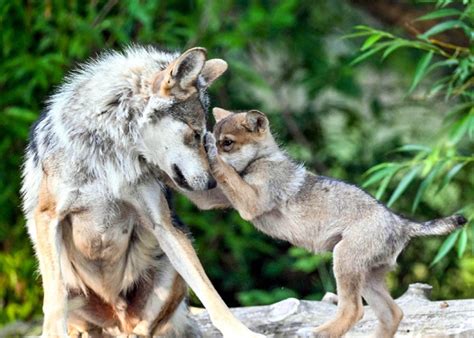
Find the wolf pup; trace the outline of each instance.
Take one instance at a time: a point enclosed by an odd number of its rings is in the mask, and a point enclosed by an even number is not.
[[[244,113],[234,113],[215,107],[213,113],[217,123],[214,129],[214,136],[208,132],[205,139],[210,168],[218,184],[217,189],[187,194],[198,206],[204,209],[233,206],[243,219],[251,221],[261,231],[276,238],[283,239],[314,252],[333,251],[334,269],[339,300],[336,318],[316,328],[313,333],[321,337],[339,337],[348,331],[363,315],[362,296],[373,309],[379,321],[375,337],[393,337],[403,314],[388,292],[384,282],[385,274],[396,264],[396,258],[411,238],[418,236],[446,234],[466,223],[466,219],[459,215],[421,223],[412,221],[397,215],[358,187],[333,179],[312,174],[289,158],[286,153],[280,150],[269,129],[269,122],[264,114],[255,110]]]
[[[180,55],[151,48],[131,47],[123,53],[110,52],[87,64],[71,75],[52,98],[45,112],[33,127],[24,165],[22,192],[28,231],[35,248],[44,287],[44,311],[43,337],[49,337],[86,336],[90,333],[118,336],[129,335],[175,337],[199,336],[190,322],[186,299],[187,289],[186,283],[190,285],[209,312],[213,324],[227,337],[251,337],[256,336],[233,316],[209,281],[186,234],[175,226],[160,177],[162,171],[166,172],[175,184],[186,190],[206,190],[212,181],[203,144],[208,104],[207,88],[228,68],[224,60],[216,59],[207,60],[204,48],[193,48]]]

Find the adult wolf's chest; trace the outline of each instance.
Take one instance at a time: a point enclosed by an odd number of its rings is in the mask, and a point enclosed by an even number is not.
[[[105,201],[96,201],[86,208],[76,213],[70,214],[70,235],[75,248],[85,259],[94,261],[101,260],[112,262],[122,257],[128,247],[136,225],[138,220],[135,210],[122,201]]]

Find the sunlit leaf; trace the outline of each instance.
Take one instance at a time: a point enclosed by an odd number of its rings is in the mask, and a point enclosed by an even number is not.
[[[379,34],[375,34],[366,39],[366,40],[362,46],[361,49],[362,52],[370,47],[382,38],[383,36]]]
[[[460,230],[456,230],[448,236],[441,246],[432,262],[431,262],[430,266],[432,266],[439,262],[442,258],[443,259],[454,246],[459,235],[461,231]]]

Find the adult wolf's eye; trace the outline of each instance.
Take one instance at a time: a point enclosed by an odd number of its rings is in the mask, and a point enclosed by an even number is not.
[[[229,139],[224,139],[222,142],[222,146],[224,151],[229,151],[231,150],[234,143],[234,141]]]

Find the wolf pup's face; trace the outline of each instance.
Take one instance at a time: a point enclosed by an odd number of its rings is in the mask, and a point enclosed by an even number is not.
[[[142,125],[142,132],[143,144],[140,150],[146,160],[159,166],[179,187],[189,190],[207,190],[212,184],[213,180],[210,174],[203,145],[203,137],[206,132],[206,117],[208,106],[207,87],[227,69],[227,65],[225,61],[218,59],[206,60],[206,51],[201,48],[193,48],[183,54],[166,68],[155,76],[151,85],[151,95],[144,113],[145,121]]]
[[[226,163],[233,167],[236,171],[241,172],[247,167],[249,163],[257,157],[265,150],[266,144],[266,140],[271,136],[267,117],[261,112],[256,110],[252,110],[248,112],[235,113],[219,108],[214,108],[213,112],[216,122],[214,129],[214,134],[219,155]]]

